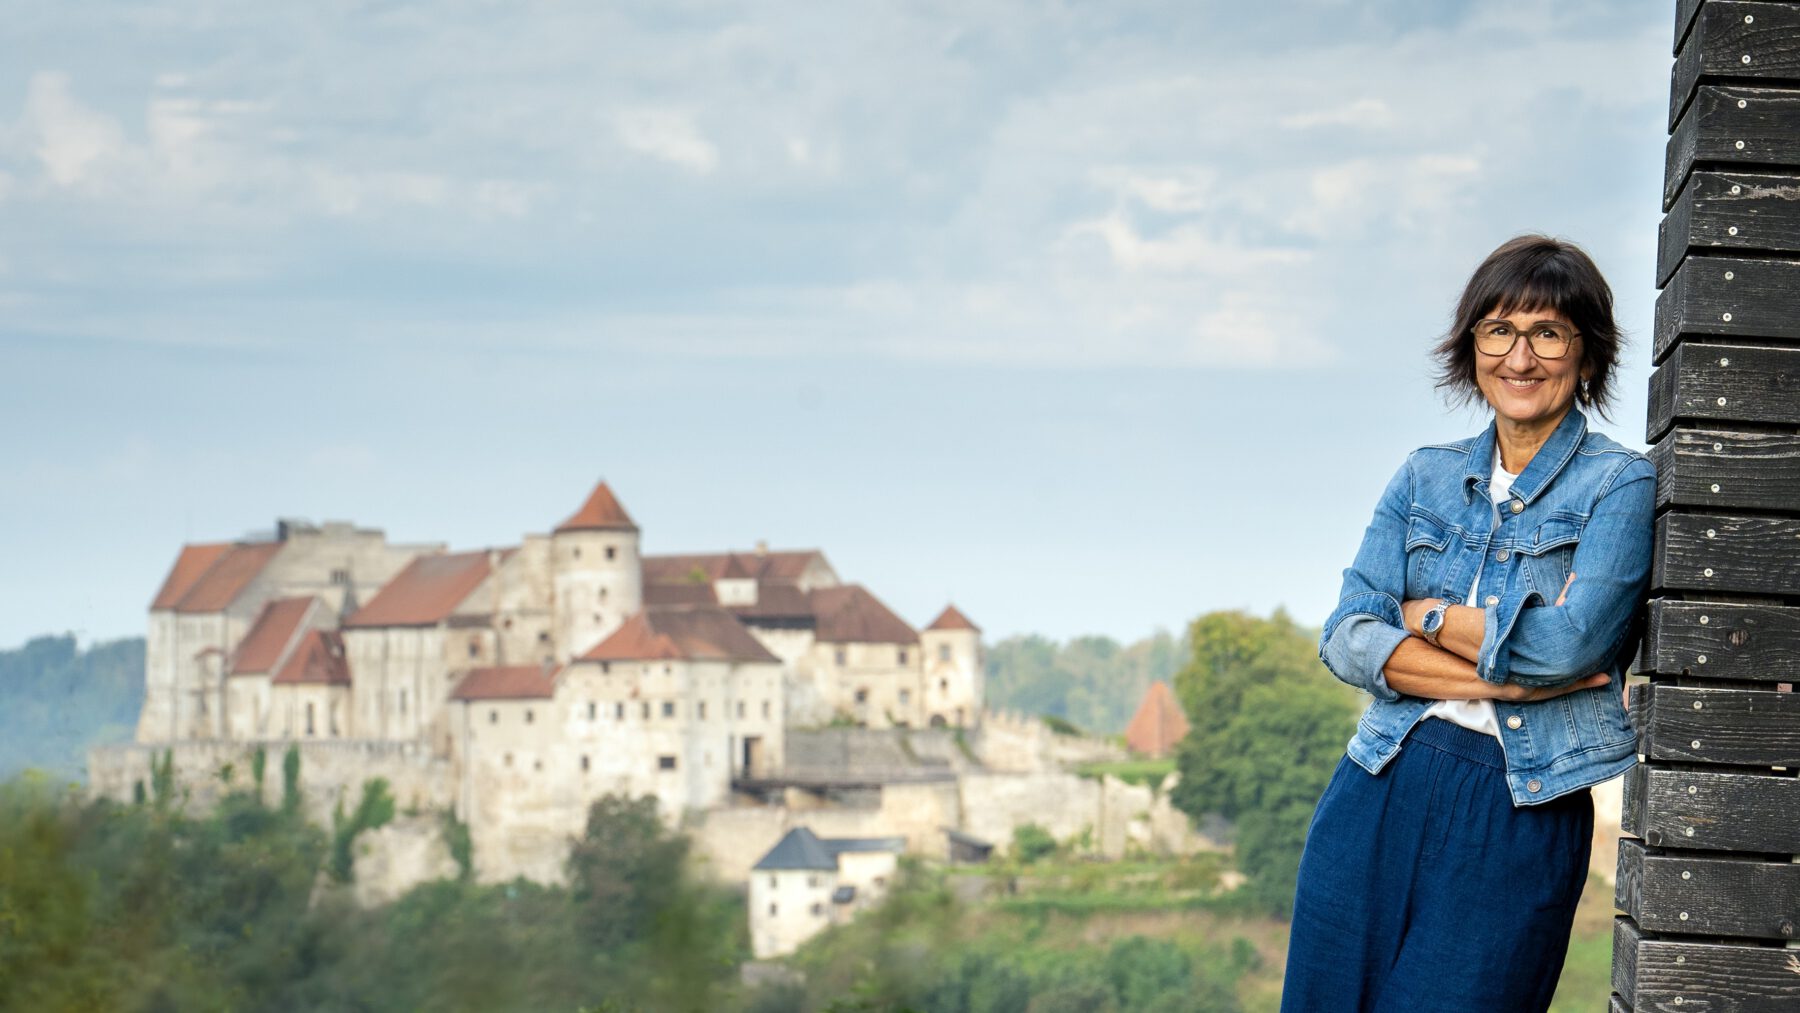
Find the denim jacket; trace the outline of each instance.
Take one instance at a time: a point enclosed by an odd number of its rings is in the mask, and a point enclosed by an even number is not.
[[[1400,602],[1434,597],[1485,609],[1486,627],[1475,668],[1487,682],[1551,686],[1606,671],[1612,683],[1532,703],[1494,702],[1513,804],[1537,804],[1611,778],[1635,763],[1635,738],[1620,700],[1624,669],[1635,650],[1635,617],[1648,583],[1652,553],[1655,470],[1646,457],[1588,429],[1583,412],[1573,407],[1515,481],[1508,500],[1494,505],[1488,493],[1496,439],[1494,424],[1473,438],[1416,449],[1387,485],[1352,565],[1345,572],[1339,603],[1324,625],[1319,654],[1334,676],[1375,696],[1347,748],[1350,758],[1374,774],[1398,753],[1408,732],[1432,702],[1391,689],[1382,668],[1406,636]],[[1478,570],[1480,602],[1463,600]],[[1561,606],[1554,605],[1571,571],[1577,574]]]

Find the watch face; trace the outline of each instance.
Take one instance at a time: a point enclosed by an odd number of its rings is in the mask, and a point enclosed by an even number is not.
[[[1421,622],[1421,630],[1426,633],[1435,633],[1443,622],[1445,613],[1441,608],[1433,608],[1426,613]]]

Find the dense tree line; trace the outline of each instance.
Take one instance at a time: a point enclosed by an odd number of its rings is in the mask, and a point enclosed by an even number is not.
[[[1103,635],[1078,637],[1062,643],[1037,635],[1010,637],[987,647],[986,682],[988,706],[1063,719],[1083,730],[1103,735],[1122,734],[1152,681],[1168,681],[1182,662],[1185,645],[1167,632],[1160,632],[1125,646]]]
[[[72,635],[36,637],[20,648],[0,651],[0,780],[33,766],[71,779],[82,775],[88,746],[131,739],[144,696],[144,638],[119,639],[80,649]]]
[[[205,816],[188,815],[168,793],[156,792],[141,805],[84,801],[72,788],[28,774],[0,786],[0,1009],[210,1010],[241,1009],[417,1010],[695,1010],[731,1007],[736,964],[747,955],[742,894],[691,878],[682,841],[665,830],[652,800],[602,799],[592,810],[585,835],[572,843],[569,886],[480,885],[464,879],[429,882],[388,907],[360,910],[326,870],[332,866],[332,835],[303,821],[299,806],[265,806],[249,793],[232,794]],[[383,792],[365,791],[365,804],[381,808]]]
[[[1283,610],[1266,619],[1237,612],[1212,612],[1194,621],[1188,632],[1190,655],[1175,677],[1174,687],[1191,725],[1176,754],[1180,780],[1171,797],[1175,805],[1194,816],[1215,812],[1236,822],[1236,860],[1253,898],[1266,912],[1283,918],[1289,913],[1305,834],[1313,811],[1353,732],[1362,697],[1332,677],[1317,657],[1317,630],[1297,626]]]

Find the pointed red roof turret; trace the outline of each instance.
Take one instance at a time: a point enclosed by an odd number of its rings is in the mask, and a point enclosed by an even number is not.
[[[927,630],[937,631],[950,630],[963,630],[979,632],[979,628],[953,605],[947,605],[943,612],[926,627]]]
[[[635,532],[639,529],[621,505],[605,481],[601,481],[577,512],[557,526],[555,532],[594,530],[623,530]]]
[[[1128,747],[1139,753],[1155,757],[1166,756],[1189,730],[1189,724],[1168,683],[1158,680],[1149,687],[1135,715],[1126,729],[1125,736]]]

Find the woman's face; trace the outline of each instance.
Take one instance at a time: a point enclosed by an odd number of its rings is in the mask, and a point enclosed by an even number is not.
[[[1491,355],[1476,349],[1475,373],[1479,390],[1498,417],[1527,428],[1550,424],[1560,420],[1574,400],[1582,371],[1583,341],[1578,335],[1569,345],[1567,352],[1562,358],[1541,358],[1534,352],[1527,337],[1539,323],[1552,322],[1574,329],[1567,317],[1552,309],[1526,311],[1518,310],[1502,316],[1498,304],[1486,312],[1489,319],[1510,321],[1516,340],[1504,355]]]

